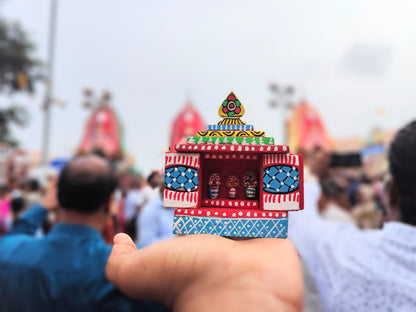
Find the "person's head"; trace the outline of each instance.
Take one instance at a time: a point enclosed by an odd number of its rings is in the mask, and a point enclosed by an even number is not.
[[[142,188],[143,184],[142,183],[142,178],[139,176],[134,176],[131,183],[131,188],[134,189],[138,189]]]
[[[27,188],[29,192],[36,192],[40,191],[40,184],[38,180],[34,178],[32,178],[27,181]]]
[[[19,180],[18,181],[18,189],[23,192],[28,190],[29,184],[28,185],[29,180],[25,179],[21,179]]]
[[[348,183],[345,177],[340,175],[328,174],[320,178],[320,182],[322,191],[322,195],[324,196],[326,202],[332,202],[343,208],[348,209],[350,208],[350,204],[349,204],[347,191]]]
[[[102,158],[94,155],[88,155],[86,156],[80,156],[70,161],[63,169],[60,174],[58,181],[58,201],[63,210],[74,212],[81,214],[93,214],[101,210],[108,213],[111,197],[117,185],[116,178],[109,162]]]
[[[100,148],[95,148],[92,152],[91,154],[97,156],[101,158],[108,159],[107,156],[104,151]]]
[[[318,177],[318,178],[328,174],[329,169],[330,165],[330,155],[327,151],[320,147],[315,147],[308,155],[308,162],[310,167],[311,173]]]
[[[398,219],[404,222],[412,225],[416,225],[416,185],[415,181],[416,173],[416,121],[413,121],[398,131],[390,146],[388,157],[389,163],[389,168],[392,178],[389,187],[389,205],[387,212],[391,219]]]
[[[25,201],[23,197],[19,196],[20,197],[16,197],[11,200],[11,207],[13,219],[17,219],[19,216],[23,211],[25,207]]]
[[[361,183],[358,188],[355,195],[356,195],[356,202],[359,204],[370,202],[374,200],[374,196],[375,196],[373,188],[371,184],[367,183]]]
[[[162,183],[163,176],[158,172],[157,171],[153,171],[148,177],[147,180],[148,184],[153,188],[159,187]]]
[[[122,172],[124,173],[119,173],[118,178],[117,176],[118,186],[119,188],[123,194],[124,195],[126,195],[130,188],[131,188],[133,176],[128,172]]]

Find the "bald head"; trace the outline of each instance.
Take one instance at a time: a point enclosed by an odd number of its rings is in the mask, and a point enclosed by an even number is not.
[[[70,173],[75,175],[78,174],[85,174],[92,175],[111,172],[111,168],[108,161],[102,157],[95,155],[87,155],[85,156],[80,156],[72,160],[67,164],[66,168]]]
[[[60,175],[58,183],[58,199],[61,207],[67,210],[71,210],[84,213],[93,213],[109,201],[111,195],[114,191],[116,187],[116,179],[114,174],[108,161],[100,157],[92,155],[78,157],[72,160],[65,166]]]

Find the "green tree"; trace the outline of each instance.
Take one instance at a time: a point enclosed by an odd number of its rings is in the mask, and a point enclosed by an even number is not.
[[[26,33],[22,28],[19,23],[13,22],[9,22],[0,17],[0,93],[6,96],[18,93],[32,93],[34,81],[41,77],[35,73],[39,67],[39,63],[32,55],[34,49],[34,45],[29,39]],[[14,104],[0,110],[0,142],[8,143],[14,146],[18,143],[13,137],[11,133],[11,125],[24,126],[28,123],[28,114],[24,107]]]
[[[0,109],[0,142],[5,142],[12,146],[18,146],[18,141],[12,136],[10,126],[12,123],[19,126],[25,126],[28,121],[28,115],[26,110],[23,106],[12,105],[12,106],[4,109]]]

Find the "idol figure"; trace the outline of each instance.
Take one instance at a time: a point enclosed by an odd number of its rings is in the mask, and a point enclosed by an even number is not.
[[[236,199],[237,189],[239,185],[239,177],[235,175],[229,175],[227,179],[226,184],[229,190],[229,198],[231,199]]]
[[[254,172],[252,171],[248,171],[245,173],[244,180],[244,185],[245,195],[247,199],[253,199],[256,197],[257,187],[258,183],[257,178]]]
[[[218,173],[212,173],[209,175],[209,179],[208,183],[209,187],[208,189],[209,193],[209,198],[212,199],[217,199],[219,195],[219,190],[221,183],[220,174]]]

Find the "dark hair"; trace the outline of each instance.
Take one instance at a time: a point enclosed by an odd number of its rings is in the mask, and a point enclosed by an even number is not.
[[[396,135],[390,146],[388,158],[389,158],[389,169],[398,187],[399,198],[398,202],[401,214],[402,221],[416,226],[416,142],[416,121],[413,121],[400,130]]]
[[[75,159],[66,165],[61,172],[58,182],[58,199],[59,203],[63,209],[76,211],[86,213],[94,213],[104,204],[109,200],[117,185],[117,181],[114,173],[111,169],[110,164],[108,164],[107,169],[94,171],[87,167],[81,168],[77,167],[74,163]]]
[[[14,216],[18,215],[24,208],[25,206],[25,200],[21,197],[15,197],[17,198],[13,198],[11,202],[11,209]]]
[[[336,176],[330,175],[325,175],[319,179],[320,185],[321,185],[322,193],[326,196],[331,199],[338,199],[344,194],[346,194],[346,185],[341,185],[343,184],[339,182],[341,178]]]
[[[91,154],[102,158],[108,160],[108,159],[105,153],[102,149],[98,148],[95,148],[92,152]]]
[[[153,171],[147,178],[147,182],[150,186],[152,180],[153,180],[154,177],[159,175],[159,173],[155,171]]]
[[[27,183],[29,191],[38,191],[40,188],[40,184],[38,180],[34,178],[30,178],[32,179],[29,179]]]
[[[140,188],[142,185],[142,178],[141,180],[140,176],[135,176],[133,179],[132,184],[131,182],[131,187],[134,188]]]

